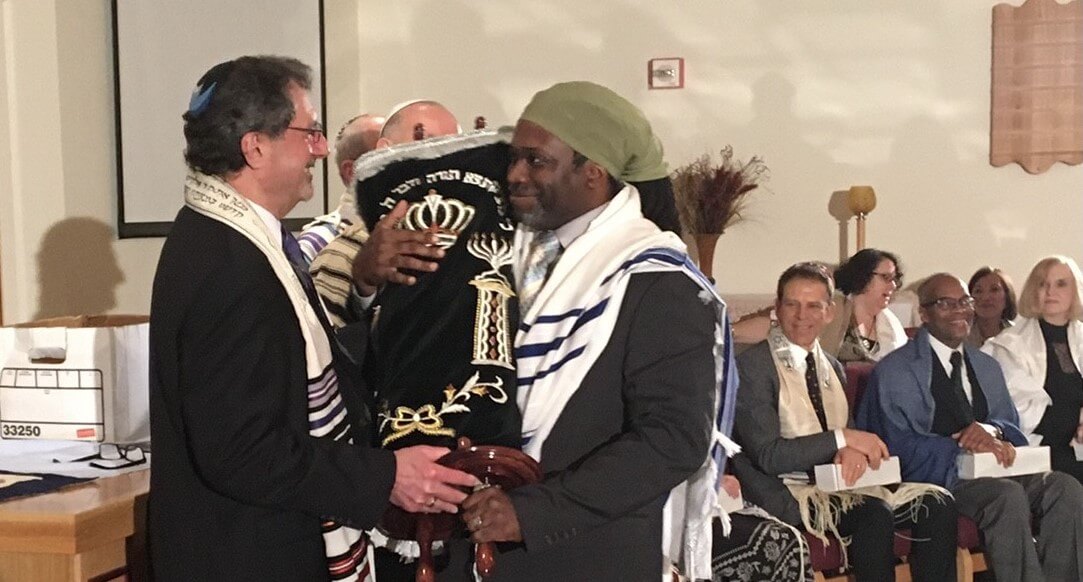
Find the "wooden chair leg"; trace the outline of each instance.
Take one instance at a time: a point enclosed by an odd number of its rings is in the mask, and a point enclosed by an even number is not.
[[[912,578],[909,564],[905,562],[895,565],[895,576],[896,582],[911,582]]]
[[[974,572],[974,566],[973,559],[969,550],[965,548],[957,548],[956,558],[957,572],[957,582],[973,582]]]
[[[973,562],[973,570],[975,573],[979,572],[983,572],[988,570],[988,566],[984,552],[979,552],[971,554]]]

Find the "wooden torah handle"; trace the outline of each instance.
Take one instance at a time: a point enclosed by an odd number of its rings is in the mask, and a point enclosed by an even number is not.
[[[477,116],[475,119],[475,130],[481,130],[487,128],[487,119],[483,116]]]
[[[415,575],[415,582],[435,582],[436,578],[432,553],[432,546],[434,535],[434,528],[433,517],[428,514],[418,515],[416,523],[415,537],[419,546],[420,553]],[[471,440],[464,436],[457,439],[457,446],[464,450],[471,448]],[[490,547],[489,554],[489,572],[492,568],[492,551]],[[419,123],[414,132],[423,130],[423,126]]]
[[[418,519],[417,526],[417,543],[419,544],[420,554],[415,576],[415,582],[435,582],[435,574],[431,544],[432,546],[433,528],[432,523],[428,516],[422,516]]]
[[[478,543],[475,550],[475,563],[476,569],[481,578],[485,579],[491,576],[495,565],[494,548],[492,543]]]

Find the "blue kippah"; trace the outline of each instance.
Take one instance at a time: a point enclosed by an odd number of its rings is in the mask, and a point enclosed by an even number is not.
[[[188,113],[191,115],[198,115],[204,111],[208,106],[217,83],[216,80],[205,87],[197,86],[193,92],[188,107]]]

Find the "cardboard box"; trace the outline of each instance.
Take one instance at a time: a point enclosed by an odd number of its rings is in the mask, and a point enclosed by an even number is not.
[[[719,492],[718,499],[721,509],[728,514],[738,511],[744,508],[743,494],[736,497],[732,497],[723,490]]]
[[[149,318],[145,316],[113,315],[54,318],[0,328],[0,439],[42,439],[132,443],[149,441]]]
[[[831,464],[817,465],[814,469],[816,487],[822,491],[833,492],[871,486],[895,484],[901,482],[901,471],[898,457],[893,456],[881,462],[879,469],[874,470],[869,466],[852,486],[847,486],[843,478],[841,465]]]
[[[1011,467],[1006,468],[997,463],[994,453],[961,453],[957,459],[958,475],[960,479],[974,479],[984,477],[1007,477],[1047,472],[1050,471],[1050,463],[1049,448],[1045,446],[1028,446],[1026,447],[1016,447],[1016,457]]]

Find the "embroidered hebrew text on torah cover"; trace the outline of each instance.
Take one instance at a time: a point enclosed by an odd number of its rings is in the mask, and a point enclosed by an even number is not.
[[[398,228],[434,232],[446,254],[435,273],[414,273],[418,282],[412,286],[389,284],[379,291],[374,306],[370,347],[364,365],[366,378],[375,395],[379,445],[394,449],[419,444],[452,445],[458,436],[467,436],[475,443],[519,447],[521,422],[516,401],[512,339],[518,317],[511,270],[513,223],[509,220],[504,187],[508,161],[508,132],[484,131],[464,135],[435,138],[373,152],[360,158],[355,165],[360,214],[370,229],[401,200],[408,202],[408,211]]]

